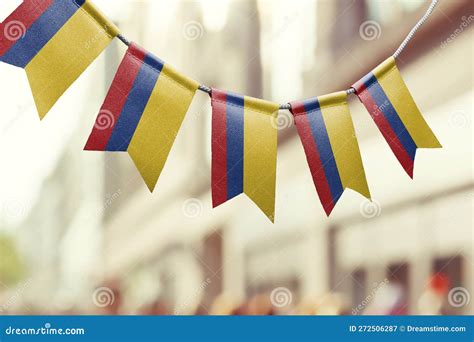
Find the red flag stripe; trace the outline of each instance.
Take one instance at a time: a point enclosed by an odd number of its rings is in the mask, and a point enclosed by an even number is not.
[[[212,106],[213,110],[212,121],[212,191],[213,207],[217,207],[227,201],[227,138],[226,111],[227,93],[212,88]]]
[[[0,56],[4,55],[26,32],[37,19],[50,7],[54,0],[24,0],[22,4],[18,7],[0,24]]]
[[[315,142],[307,115],[303,103],[297,102],[291,104],[292,109],[295,119],[295,123],[306,154],[307,161],[309,165],[314,183],[324,209],[328,217],[334,208],[335,204],[333,200],[328,181],[326,177],[324,168]]]
[[[92,132],[88,140],[84,149],[90,151],[105,151],[106,148],[115,126],[119,118],[132,88],[135,80],[141,68],[146,55],[145,50],[131,46],[127,52],[118,70],[102,107],[97,118]]]
[[[357,82],[354,86],[358,96],[370,114],[395,155],[408,175],[413,179],[414,167],[414,161],[407,152],[399,138],[395,133],[380,108],[372,97],[370,93],[363,82]]]

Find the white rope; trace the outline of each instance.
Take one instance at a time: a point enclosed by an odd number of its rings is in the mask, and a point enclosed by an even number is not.
[[[438,3],[439,0],[432,0],[430,5],[427,10],[423,16],[412,29],[406,37],[398,48],[393,55],[395,59],[399,56],[406,47],[420,27],[426,22],[433,12],[434,9]],[[350,95],[355,93],[355,89],[353,88],[349,88],[351,89],[346,90],[347,95]]]
[[[429,7],[423,16],[412,29],[396,51],[393,55],[395,59],[399,56],[406,47],[420,27],[426,22],[431,15],[439,0],[432,0]],[[198,89],[209,94],[212,92],[211,88],[205,85],[200,85]],[[127,40],[122,34],[117,37],[126,45],[130,45],[130,41]],[[280,109],[291,109],[291,105],[289,103],[280,105]],[[351,88],[346,90],[347,96],[355,93],[355,88]]]
[[[413,28],[409,33],[408,35],[393,55],[394,58],[398,58],[398,57],[413,37],[417,31],[427,20],[431,15],[434,9],[438,3],[438,0],[432,0],[431,4],[424,15]]]

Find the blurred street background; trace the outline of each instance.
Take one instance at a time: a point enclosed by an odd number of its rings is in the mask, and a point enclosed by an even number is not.
[[[406,175],[362,104],[353,96],[350,105],[373,202],[352,191],[346,191],[330,218],[326,217],[316,193],[302,147],[289,112],[280,111],[276,219],[274,225],[243,195],[212,211],[211,206],[210,179],[211,110],[209,96],[200,92],[196,95],[154,193],[150,194],[128,155],[84,152],[83,148],[126,47],[116,39],[70,89],[40,124],[24,71],[0,63],[0,314],[148,314],[152,315],[263,314],[474,314],[473,222],[473,134],[474,6],[471,0],[446,0],[441,3],[398,60],[399,69],[423,114],[442,144],[443,150],[418,150],[414,181]],[[282,103],[345,89],[392,54],[429,5],[429,1],[407,0],[177,0],[97,0],[93,1],[121,28],[123,34],[200,83]]]

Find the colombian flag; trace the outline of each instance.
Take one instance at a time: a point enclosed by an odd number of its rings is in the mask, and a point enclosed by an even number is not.
[[[359,148],[348,106],[346,92],[339,92],[300,102],[291,102],[291,110],[294,116],[297,129],[304,148],[315,186],[326,214],[329,216],[345,189],[350,188],[370,199],[370,194],[362,162]]]
[[[84,150],[119,152],[128,152],[145,181],[150,191],[153,191],[183,120],[199,84],[180,74],[159,59],[132,42],[127,51],[114,79]]]
[[[272,222],[274,222],[277,145],[277,130],[275,122],[280,105],[249,97],[225,92],[212,88],[212,187],[213,207],[218,206],[242,193],[247,194]]]
[[[101,14],[96,7],[86,0],[25,0],[0,26],[0,61],[25,69],[32,89],[33,95],[40,117],[43,118],[60,97],[105,48],[118,33],[118,29]]]
[[[414,162],[417,148],[441,148],[440,144],[422,116],[400,74],[395,62],[395,58],[390,57],[353,86],[358,96],[369,112],[397,158],[409,176],[413,179]]]

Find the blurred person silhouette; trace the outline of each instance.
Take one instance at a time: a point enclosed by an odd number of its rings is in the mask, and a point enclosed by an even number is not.
[[[276,311],[274,306],[272,305],[271,298],[270,294],[260,294],[251,298],[247,306],[247,315],[251,315],[266,316],[276,315]]]
[[[291,314],[296,315],[316,315],[317,313],[318,301],[316,298],[312,297],[308,297],[303,299],[295,306],[296,307],[292,310]]]
[[[248,303],[243,303],[237,307],[232,311],[232,315],[237,316],[249,315],[248,314],[249,310],[248,307]]]
[[[383,286],[378,289],[371,303],[369,303],[366,309],[363,313],[365,315],[407,315],[407,296],[406,289],[400,282],[392,281],[387,283]]]
[[[428,283],[424,291],[420,297],[417,304],[418,313],[424,315],[442,315],[447,314],[446,303],[446,296],[450,288],[450,281],[448,277],[443,273],[436,273],[429,278]]]
[[[235,313],[241,305],[241,304],[236,301],[231,295],[225,294],[221,294],[215,298],[211,306],[209,313],[211,315],[234,315]]]
[[[139,315],[152,316],[161,316],[168,315],[172,312],[170,312],[168,304],[164,300],[158,299],[148,304],[139,309],[138,312]]]
[[[329,293],[319,298],[313,297],[308,297],[300,301],[291,314],[300,315],[347,315],[349,312],[349,307],[347,298],[343,294],[339,293]]]

